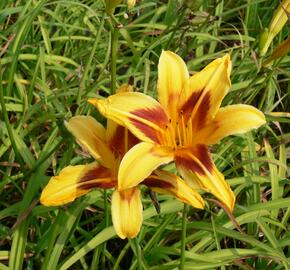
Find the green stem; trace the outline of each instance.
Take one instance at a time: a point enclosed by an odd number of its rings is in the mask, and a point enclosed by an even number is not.
[[[138,241],[137,237],[133,240],[135,244],[136,254],[138,265],[138,270],[142,270],[142,261],[141,252],[141,248]]]
[[[108,197],[106,188],[104,191],[104,206],[105,222],[105,227],[106,229],[109,225],[109,213],[107,197]],[[102,269],[105,269],[106,258],[105,254],[106,246],[106,241],[103,245],[102,263]]]
[[[2,116],[3,114],[5,124],[7,129],[8,134],[16,159],[19,163],[23,172],[25,171],[23,167],[24,167],[24,164],[17,147],[15,139],[13,135],[12,128],[11,128],[9,120],[8,115],[5,104],[3,89],[2,84],[2,74],[0,70],[0,103],[2,111]]]
[[[111,18],[111,22],[113,26],[111,29],[111,94],[114,94],[116,89],[116,67],[117,57],[118,39],[118,29],[115,22],[114,22],[113,18]]]
[[[107,191],[108,190],[104,189],[104,204],[105,220],[105,227],[108,227],[109,225],[109,212],[107,199],[108,199]]]
[[[96,51],[98,45],[100,40],[101,33],[103,29],[105,20],[105,13],[104,13],[101,19],[101,22],[97,33],[95,39],[91,52],[87,61],[85,67],[82,77],[81,82],[80,80],[79,90],[77,96],[77,104],[80,105],[81,100],[83,92],[86,86],[86,82],[87,80],[88,74],[91,68],[91,64]],[[77,115],[79,112],[79,106],[76,113]]]
[[[183,212],[182,217],[182,227],[181,244],[181,252],[180,261],[179,270],[184,270],[185,256],[185,250],[186,230],[187,224],[186,220],[188,207],[187,204],[184,204]]]

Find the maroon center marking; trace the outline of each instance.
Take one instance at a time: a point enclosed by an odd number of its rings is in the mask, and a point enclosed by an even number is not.
[[[192,119],[192,124],[194,131],[199,130],[197,129],[203,128],[206,123],[210,108],[210,99],[211,97],[209,92],[207,92],[203,95],[202,95],[204,91],[203,89],[198,91],[193,92],[186,102],[181,106],[180,111],[182,111],[185,118],[185,121],[188,121],[191,116],[192,112],[196,109],[196,112]],[[198,106],[198,108],[195,107]],[[200,104],[199,102],[200,99]]]
[[[161,179],[152,178],[148,177],[150,178],[147,178],[141,183],[151,188],[161,188],[165,189],[174,188],[174,187],[175,186],[170,183],[165,181],[159,180]]]
[[[204,127],[206,123],[210,108],[210,94],[208,91],[203,97],[192,120],[193,121],[193,125],[197,128],[195,129],[198,130]]]
[[[80,185],[79,184],[79,189],[86,190],[94,188],[102,188],[106,189],[114,187],[117,183],[117,181],[113,179],[111,179],[112,175],[110,170],[104,167],[99,166],[88,171],[80,178],[78,182]],[[100,179],[100,180],[93,183],[88,183],[89,181],[94,180],[98,180],[96,179]],[[101,178],[110,178],[105,180]]]
[[[192,93],[191,95],[181,107],[180,109],[183,113],[186,121],[190,117],[193,110],[202,94],[203,90],[199,90]]]
[[[182,151],[184,152],[178,152],[175,158],[175,161],[178,167],[182,167],[194,173],[196,173],[200,175],[206,175],[206,173],[204,169],[193,159],[185,152],[187,151]],[[212,172],[213,168],[213,163],[212,161],[209,153],[206,146],[199,144],[201,145],[197,145],[193,148],[187,150],[191,151],[191,154],[197,158],[210,173]]]
[[[194,151],[195,149],[194,154],[201,162],[207,169],[210,172],[212,172],[213,168],[213,162],[211,158],[210,154],[206,145],[199,144],[195,146]]]
[[[129,131],[128,132],[128,146],[129,150],[131,148],[140,142],[140,140],[134,135]]]
[[[113,153],[116,158],[124,156],[127,150],[128,150],[138,143],[139,143],[139,141],[137,137],[135,136],[128,130],[127,134],[128,136],[128,149],[125,149],[125,140],[126,132],[124,127],[118,125],[116,129],[114,134],[111,139],[108,143]]]
[[[120,196],[121,200],[126,201],[129,203],[132,199],[134,195],[134,193],[137,191],[134,189],[129,189],[131,190],[126,190],[120,191]]]
[[[146,109],[140,109],[130,112],[134,115],[137,116],[137,119],[130,117],[129,119],[134,126],[142,132],[145,136],[149,138],[153,141],[157,143],[161,143],[162,138],[162,134],[160,134],[160,131],[156,130],[150,126],[147,125],[142,122],[139,118],[147,120],[153,123],[162,128],[163,128],[168,124],[168,120],[167,116],[162,107],[154,107],[156,108]]]
[[[125,149],[124,148],[125,128],[121,126],[117,126],[117,127],[113,136],[109,142],[108,143],[111,149],[115,156],[123,156],[124,154]]]

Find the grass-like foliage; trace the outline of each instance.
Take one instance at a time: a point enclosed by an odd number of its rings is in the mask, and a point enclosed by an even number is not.
[[[1,0],[0,5],[0,229],[0,270],[40,269],[45,270],[64,269],[153,269],[223,269],[290,269],[289,248],[290,242],[289,225],[290,212],[289,159],[289,88],[289,56],[285,55],[273,61],[266,61],[274,50],[289,34],[289,23],[275,36],[264,56],[259,53],[259,41],[261,34],[270,22],[274,11],[281,2],[277,0],[208,0],[188,1],[176,0],[162,1],[140,0],[129,11],[126,1],[117,6],[114,15],[110,16],[106,13],[104,3],[99,0]],[[232,86],[222,105],[242,103],[253,105],[265,114],[267,123],[257,130],[241,135],[227,137],[210,149],[217,167],[224,175],[236,195],[236,204],[233,212],[225,211],[211,194],[205,194],[206,210],[198,210],[185,206],[170,195],[158,195],[153,204],[147,188],[142,186],[144,214],[143,226],[136,239],[123,241],[117,237],[111,222],[110,210],[111,190],[96,189],[67,205],[59,207],[45,207],[39,203],[40,194],[50,178],[68,165],[84,164],[93,160],[80,148],[63,124],[74,115],[91,115],[105,124],[105,119],[87,102],[88,98],[106,97],[117,87],[129,83],[134,86],[134,90],[156,97],[157,65],[162,50],[170,50],[181,56],[192,74],[200,70],[211,61],[228,53],[232,56],[233,70],[231,76]],[[153,206],[159,201],[160,213]],[[168,164],[167,169],[174,172],[175,168]]]

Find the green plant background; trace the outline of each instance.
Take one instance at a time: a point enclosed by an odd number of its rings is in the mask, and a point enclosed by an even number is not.
[[[134,89],[156,97],[157,65],[162,48],[177,52],[185,60],[190,71],[195,72],[217,57],[230,52],[233,64],[231,89],[222,105],[241,103],[254,105],[266,114],[267,124],[258,130],[242,135],[229,137],[211,148],[215,162],[230,184],[238,200],[233,215],[243,230],[238,231],[225,212],[209,201],[205,212],[189,208],[187,214],[185,264],[183,269],[290,269],[289,248],[290,243],[289,224],[290,208],[289,185],[289,118],[272,116],[271,112],[289,112],[289,55],[276,61],[271,66],[263,67],[258,48],[260,34],[269,23],[279,0],[270,0],[138,1],[134,9],[128,10],[125,2],[117,7],[113,19],[105,13],[103,1],[94,0],[46,0],[1,0],[0,5],[0,98],[1,102],[0,137],[0,270],[37,269],[49,270],[58,269],[140,269],[140,263],[142,269],[177,269],[180,263],[182,218],[183,205],[169,196],[157,196],[161,206],[161,213],[157,214],[148,195],[143,191],[144,223],[136,242],[117,238],[111,225],[109,216],[105,217],[104,197],[110,200],[110,191],[105,194],[102,190],[96,190],[68,205],[56,208],[47,208],[38,203],[40,192],[52,175],[56,174],[67,165],[86,163],[89,159],[76,144],[62,122],[77,114],[91,114],[101,121],[105,121],[87,101],[88,97],[109,96],[112,86],[111,74],[112,58],[116,65],[116,86],[133,81]],[[274,40],[265,58],[289,33],[289,22]],[[111,57],[111,45],[116,45],[115,55]]]

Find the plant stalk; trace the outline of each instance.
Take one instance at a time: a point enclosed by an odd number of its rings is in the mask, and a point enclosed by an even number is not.
[[[111,29],[111,95],[114,94],[115,94],[116,88],[116,69],[117,57],[118,39],[118,29],[116,24],[112,18],[111,21],[113,26]]]
[[[185,256],[185,250],[186,230],[187,224],[186,220],[188,208],[187,204],[184,204],[182,216],[182,223],[181,246],[181,250],[180,261],[179,270],[184,270]]]

